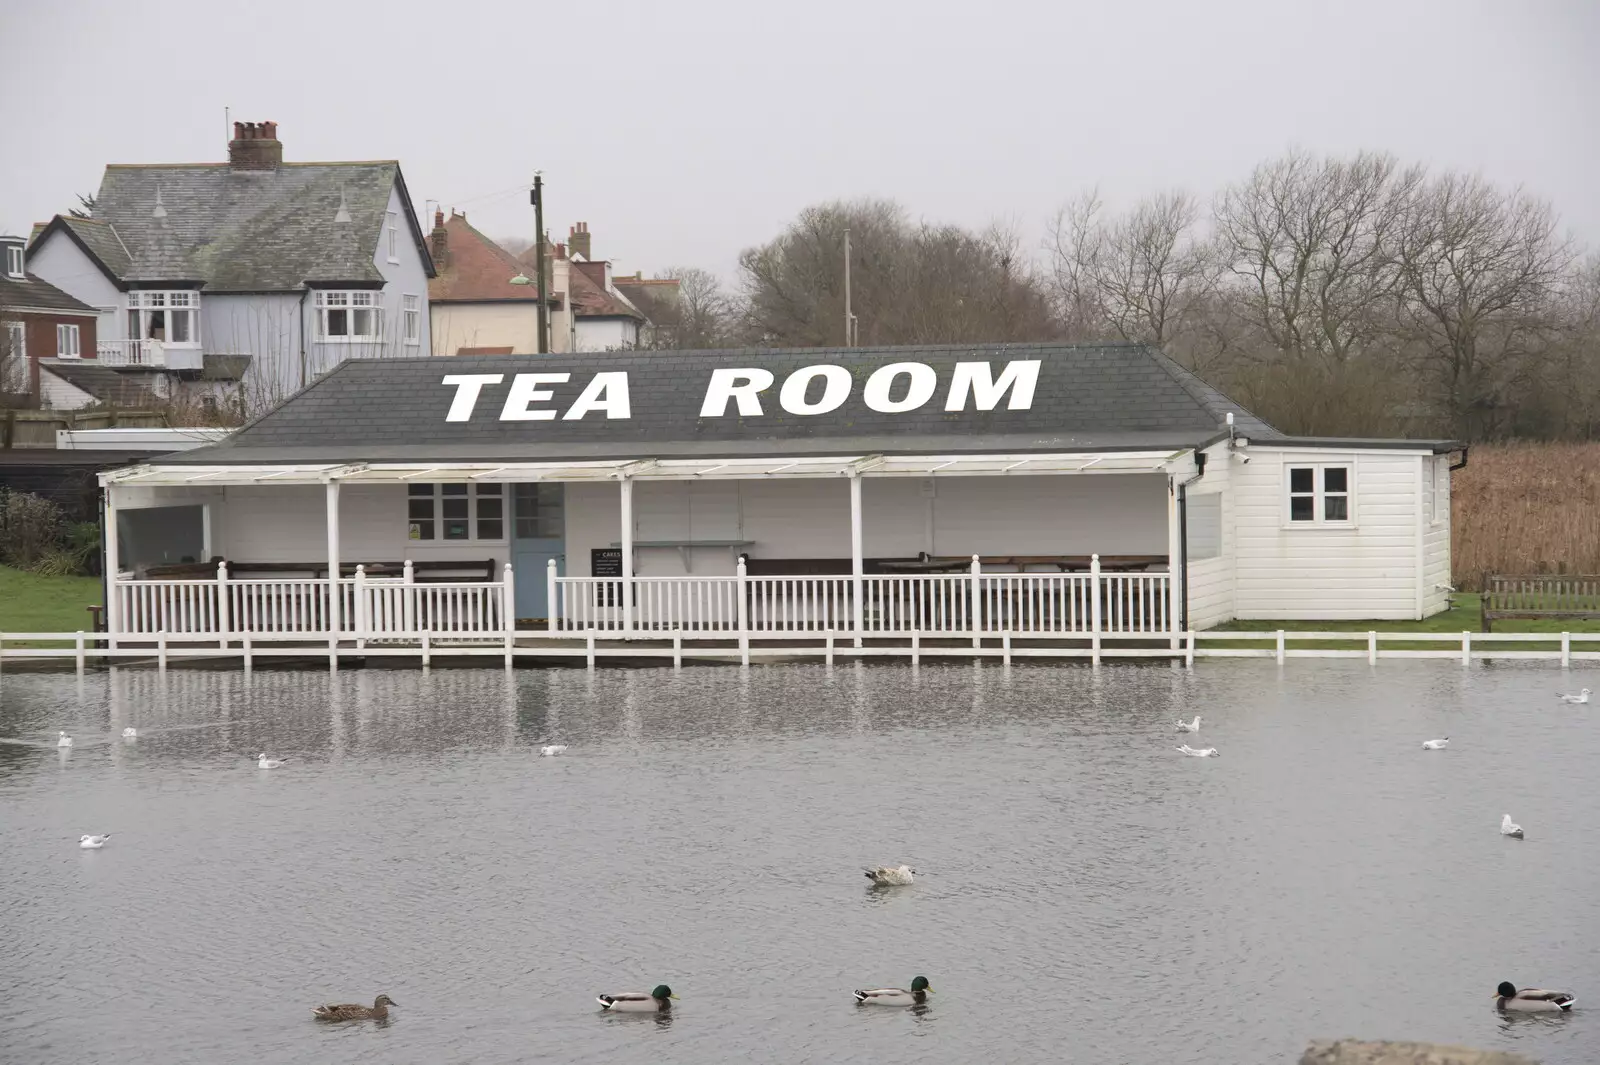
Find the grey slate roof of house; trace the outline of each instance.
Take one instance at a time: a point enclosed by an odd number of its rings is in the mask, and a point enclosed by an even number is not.
[[[40,359],[40,367],[104,403],[122,407],[137,407],[158,406],[161,400],[138,376],[88,361],[72,359]]]
[[[930,347],[583,354],[562,356],[460,356],[447,359],[351,360],[217,445],[176,454],[163,464],[265,464],[379,461],[569,461],[624,458],[723,457],[804,454],[1036,452],[1048,451],[1178,449],[1209,443],[1225,433],[1226,414],[1234,413],[1237,432],[1264,441],[1280,434],[1154,349],[1135,345],[966,345]],[[545,386],[556,394],[547,407],[562,413],[599,371],[627,371],[632,417],[614,420],[595,412],[580,420],[499,421],[499,415],[516,372],[569,372],[570,382]],[[996,376],[1010,360],[1039,360],[1041,368],[1032,409],[946,412],[943,399],[956,362],[989,361]],[[922,408],[898,414],[874,412],[862,401],[861,386],[873,370],[897,362],[922,362],[935,368],[941,386]],[[845,404],[828,414],[796,417],[778,407],[778,390],[789,373],[822,362],[850,368],[855,384]],[[761,395],[764,415],[698,417],[712,369],[759,366],[775,374],[775,384]],[[483,387],[473,418],[464,422],[445,421],[457,388],[441,383],[445,374],[502,374],[501,382]]]
[[[374,261],[392,189],[400,182],[409,234],[432,269],[396,162],[386,162],[284,163],[272,170],[239,170],[220,164],[107,166],[97,195],[94,219],[59,219],[115,277],[124,282],[199,282],[209,292],[297,291],[307,282],[383,283]],[[335,222],[342,199],[351,221]]]
[[[92,316],[97,314],[95,309],[41,279],[29,276],[19,279],[0,273],[0,309],[21,309],[55,311],[73,315]]]

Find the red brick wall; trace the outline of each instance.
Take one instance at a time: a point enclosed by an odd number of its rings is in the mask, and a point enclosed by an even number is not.
[[[38,359],[57,358],[57,338],[56,325],[61,324],[75,324],[79,326],[79,349],[82,359],[93,360],[96,356],[96,332],[97,320],[94,316],[85,317],[59,316],[46,314],[9,312],[5,316],[6,321],[22,321],[26,327],[25,344],[29,362],[30,391],[37,397],[39,390],[39,376]]]

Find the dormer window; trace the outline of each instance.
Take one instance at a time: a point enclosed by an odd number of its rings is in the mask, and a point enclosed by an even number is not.
[[[128,293],[128,320],[129,338],[135,340],[156,340],[168,345],[198,345],[200,339],[199,322],[199,294],[191,291],[164,291],[136,290]]]
[[[22,246],[17,244],[6,244],[5,249],[5,270],[8,277],[16,279],[25,279],[24,256],[24,250]]]

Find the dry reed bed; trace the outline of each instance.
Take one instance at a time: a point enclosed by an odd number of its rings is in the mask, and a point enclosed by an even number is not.
[[[1479,591],[1484,574],[1578,573],[1600,575],[1600,443],[1521,443],[1472,447],[1468,466],[1452,475],[1453,570],[1458,588]]]

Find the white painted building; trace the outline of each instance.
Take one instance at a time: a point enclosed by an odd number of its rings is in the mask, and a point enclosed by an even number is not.
[[[112,631],[133,638],[185,624],[347,643],[417,639],[431,617],[437,639],[501,639],[522,649],[565,639],[784,641],[825,635],[853,645],[918,639],[976,648],[986,641],[1036,641],[1065,653],[1172,653],[1188,632],[1235,618],[1421,618],[1447,607],[1450,467],[1465,449],[1448,441],[1313,440],[1285,437],[1151,348],[1032,345],[813,351],[458,357],[449,363],[351,362],[226,441],[105,476],[109,510],[120,520],[186,526],[195,566],[168,570],[143,539],[114,538]]]

